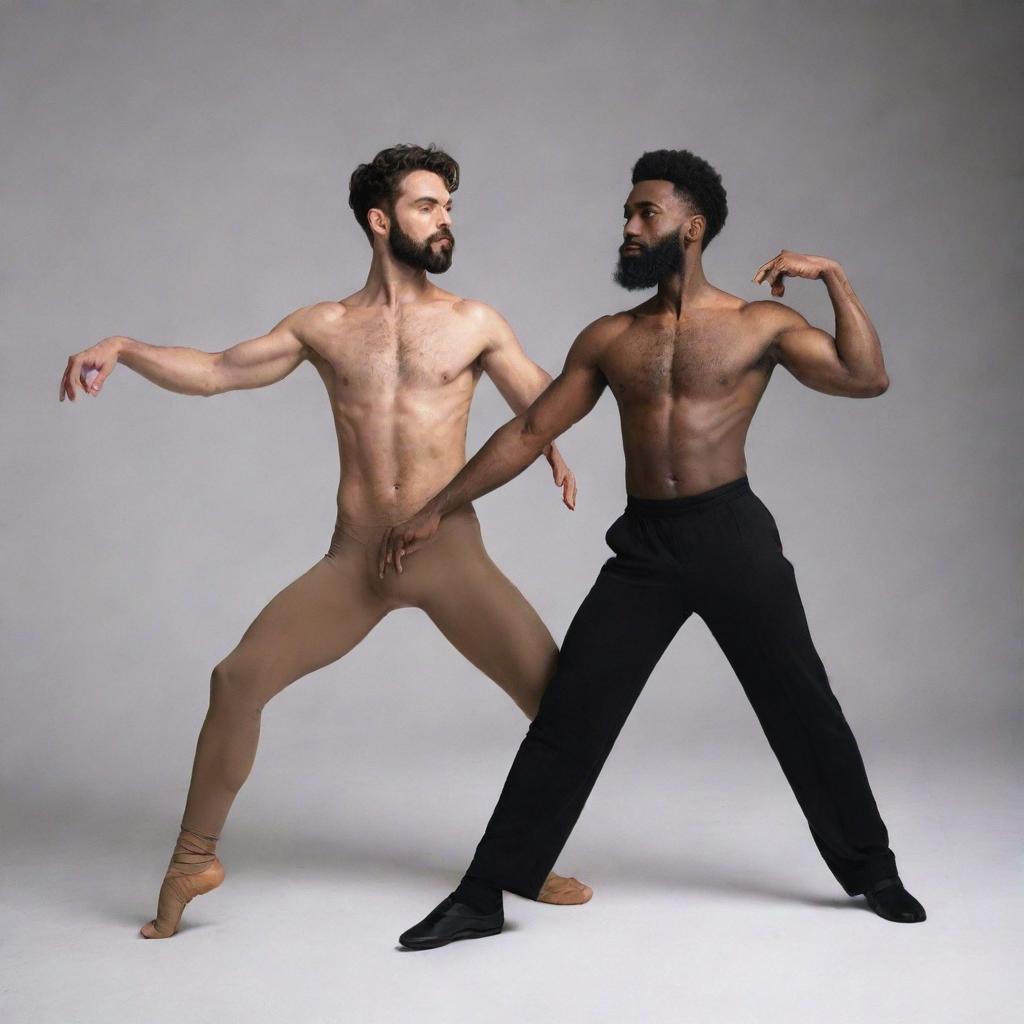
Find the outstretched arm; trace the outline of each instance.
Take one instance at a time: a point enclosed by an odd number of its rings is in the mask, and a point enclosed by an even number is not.
[[[79,392],[97,396],[103,384],[120,362],[161,387],[182,394],[208,396],[234,390],[261,387],[280,380],[295,369],[307,356],[309,351],[301,340],[302,326],[309,309],[305,306],[286,317],[265,335],[241,342],[221,352],[209,352],[187,347],[157,346],[123,336],[112,336],[70,357],[61,382],[60,401],[67,397],[74,402]]]
[[[420,548],[433,537],[442,517],[465,503],[483,495],[514,478],[541,454],[543,448],[590,411],[599,398],[607,382],[596,363],[601,334],[598,321],[583,331],[572,345],[561,373],[525,411],[498,429],[453,479],[412,518],[389,529],[382,539],[379,555],[379,574],[383,576],[389,563],[401,573],[401,557]]]
[[[546,371],[527,356],[511,327],[503,317],[490,307],[482,303],[472,303],[471,314],[478,319],[486,345],[479,358],[482,369],[491,379],[514,413],[522,414],[548,386],[552,379]],[[574,509],[577,490],[575,476],[552,441],[541,449],[551,468],[554,481],[562,490],[562,500],[568,508]]]
[[[767,302],[755,305],[770,306],[774,335],[772,351],[776,359],[804,385],[824,393],[849,397],[872,397],[885,393],[889,384],[877,332],[839,262],[822,257],[784,251],[760,268],[752,279],[758,283],[767,280],[771,285],[772,295],[784,295],[783,280],[787,275],[824,280],[834,309],[836,324],[834,337],[823,330],[811,326],[801,314],[779,303]]]

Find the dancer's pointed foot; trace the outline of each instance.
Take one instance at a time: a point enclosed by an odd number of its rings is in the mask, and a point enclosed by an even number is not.
[[[876,914],[886,920],[898,923],[917,923],[926,920],[926,912],[922,905],[906,890],[898,876],[883,880],[864,893],[869,906]]]
[[[160,890],[156,917],[140,929],[140,934],[147,939],[171,937],[177,931],[184,908],[194,897],[212,891],[223,882],[225,872],[222,864],[215,854],[216,838],[202,835],[182,828]]]
[[[574,877],[563,877],[552,871],[547,877],[537,897],[537,902],[558,905],[576,905],[588,902],[593,894],[592,888]]]

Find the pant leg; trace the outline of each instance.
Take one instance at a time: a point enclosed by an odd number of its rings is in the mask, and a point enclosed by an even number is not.
[[[555,674],[544,693],[539,710],[520,747],[497,804],[466,876],[534,900],[555,862],[581,812],[607,756],[641,690],[666,647],[690,613],[679,584],[640,533],[638,527],[624,516],[608,530],[607,541],[616,553],[605,565],[572,621],[563,642]]]
[[[878,880],[896,874],[895,858],[888,844],[888,835],[869,785],[861,754],[811,638],[792,563],[785,556],[773,516],[753,492],[728,505],[740,535],[735,560],[722,559],[718,576],[722,586],[709,585],[697,608],[737,675],[807,819],[814,841],[831,871],[849,895],[856,895]]]

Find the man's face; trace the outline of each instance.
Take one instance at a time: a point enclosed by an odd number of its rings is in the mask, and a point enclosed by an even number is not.
[[[614,277],[617,283],[630,290],[654,287],[667,274],[682,271],[683,254],[680,232],[688,226],[692,212],[686,200],[677,193],[672,183],[664,180],[639,181],[631,190],[624,207],[623,243],[619,249],[619,258]]]
[[[388,239],[390,250],[394,258],[415,268],[442,274],[450,268],[454,251],[454,238],[451,231],[452,199],[440,176],[430,171],[418,170],[406,175],[401,182],[390,221]]]

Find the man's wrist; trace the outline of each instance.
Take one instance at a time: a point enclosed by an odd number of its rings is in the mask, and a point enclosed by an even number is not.
[[[117,360],[121,361],[123,355],[127,354],[131,351],[131,347],[137,344],[133,339],[123,336],[113,336],[105,340],[113,346]]]
[[[826,259],[820,274],[820,278],[827,283],[840,284],[845,284],[849,282],[842,266],[835,260]]]
[[[446,488],[429,501],[422,511],[428,515],[435,515],[442,519],[450,510],[450,495]]]

